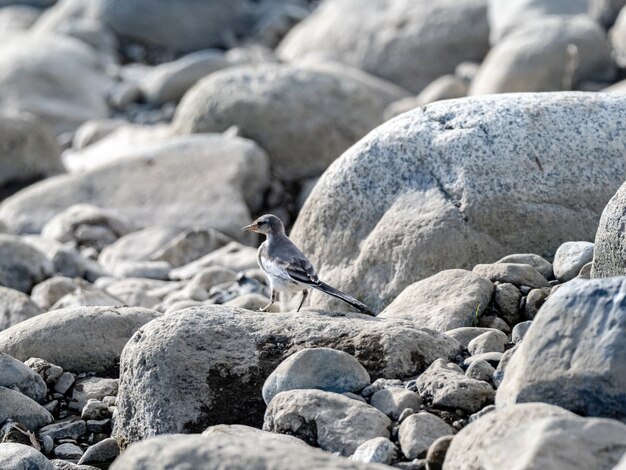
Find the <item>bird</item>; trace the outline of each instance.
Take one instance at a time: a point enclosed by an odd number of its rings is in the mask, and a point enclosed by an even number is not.
[[[253,232],[265,235],[266,239],[260,246],[257,252],[257,262],[268,278],[271,290],[271,302],[260,310],[266,313],[277,300],[278,293],[290,293],[302,291],[302,298],[296,312],[299,312],[308,294],[310,288],[318,290],[343,301],[363,313],[375,316],[371,309],[355,298],[321,281],[310,261],[294,243],[286,235],[283,223],[277,216],[270,214],[259,216],[253,223],[242,228],[243,232]]]

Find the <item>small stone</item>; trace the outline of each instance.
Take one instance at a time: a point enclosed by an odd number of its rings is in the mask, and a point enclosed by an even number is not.
[[[478,360],[471,363],[466,372],[466,376],[473,379],[487,382],[491,383],[493,375],[495,372],[495,368],[486,361],[482,360]]]
[[[550,280],[554,278],[552,263],[540,256],[535,254],[512,254],[501,259],[496,263],[510,263],[527,264],[534,267],[538,271],[547,279]]]
[[[479,317],[478,326],[482,328],[487,328],[496,329],[501,331],[507,335],[511,332],[510,326],[502,319],[494,315],[487,315]]]
[[[349,398],[365,403],[367,403],[367,402],[363,396],[350,392],[346,392],[341,394]]]
[[[63,372],[57,381],[54,386],[54,390],[59,393],[63,394],[67,393],[67,392],[74,383],[75,379],[73,374],[69,372]]]
[[[43,449],[46,454],[50,454],[52,451],[54,447],[54,442],[53,438],[48,435],[41,437],[41,441]]]
[[[39,430],[38,435],[41,439],[45,436],[50,436],[52,439],[57,440],[67,438],[77,439],[86,433],[86,425],[84,421],[80,420],[71,419],[69,420],[56,422],[52,424],[43,427]]]
[[[107,406],[112,407],[110,406],[115,406],[116,404],[117,397],[115,396],[105,396],[102,400]]]
[[[389,439],[382,437],[378,437],[365,442],[358,447],[351,458],[352,460],[365,463],[379,463],[389,465],[396,457],[398,453],[398,449]]]
[[[366,398],[371,397],[375,393],[380,390],[387,388],[398,387],[403,387],[402,381],[395,379],[388,379],[380,378],[375,381],[371,384],[364,388],[360,393]]]
[[[427,459],[415,459],[409,462],[399,462],[393,465],[393,467],[403,470],[427,470]]]
[[[410,408],[405,408],[401,413],[397,421],[400,423],[402,423],[405,419],[414,414],[415,414],[416,411]]]
[[[590,279],[591,277],[591,272],[593,264],[593,262],[589,262],[582,267],[577,277],[581,279]]]
[[[66,443],[58,446],[54,448],[54,452],[55,456],[61,459],[68,460],[78,460],[83,456],[83,451],[77,445],[70,443]]]
[[[87,420],[87,432],[95,434],[110,434],[112,426],[112,422],[111,419],[104,419],[100,420]]]
[[[409,417],[401,424],[399,431],[399,440],[403,454],[409,459],[414,459],[421,456],[424,456],[431,444],[436,441],[439,437],[456,433],[453,428],[440,418],[432,414],[425,412],[420,412]]]
[[[56,365],[51,364],[43,359],[39,358],[31,358],[24,362],[29,367],[39,374],[44,380],[46,384],[50,385],[56,382],[60,378],[63,373],[63,369]]]
[[[516,346],[506,351],[502,356],[493,375],[493,384],[498,388],[504,377],[505,371],[508,364],[515,351],[519,348],[517,344]]]
[[[549,286],[547,279],[539,273],[539,271],[530,265],[517,263],[495,263],[493,264],[479,264],[474,267],[473,272],[489,279],[493,282],[497,281],[509,283],[519,286],[541,287],[545,287]]]
[[[578,242],[567,242],[562,244],[556,251],[553,264],[555,277],[561,282],[565,282],[570,280],[577,276],[584,265],[593,261],[594,244],[589,242],[580,241]]]
[[[496,286],[495,289],[495,304],[503,319],[510,325],[516,325],[521,319],[519,308],[520,300],[522,295],[519,289],[512,284],[508,283],[504,283]]]
[[[120,453],[120,449],[117,441],[113,438],[108,438],[88,448],[78,463],[80,465],[84,464],[89,465],[93,465],[106,464],[112,462]]]
[[[500,331],[497,332],[493,331],[484,333],[470,341],[468,348],[469,352],[473,355],[491,352],[504,352],[505,346],[508,342],[508,338],[507,335]]]
[[[110,417],[109,407],[103,402],[95,399],[89,399],[87,403],[83,408],[81,414],[81,419],[86,420],[97,420]]]
[[[428,450],[426,458],[428,470],[442,470],[445,456],[454,436],[449,435],[447,436],[442,436],[432,443]]]
[[[52,414],[56,413],[59,407],[59,399],[55,399],[43,405],[43,407],[47,410]]]
[[[497,366],[503,357],[503,353],[499,352],[491,352],[485,353],[475,355],[465,359],[464,361],[464,365],[469,366],[473,362],[481,360],[487,361],[489,363],[493,366]]]
[[[470,423],[476,420],[490,412],[495,411],[496,408],[495,405],[491,405],[487,406],[481,410],[473,414],[469,417],[469,421]]]
[[[534,289],[529,292],[526,298],[525,311],[525,316],[527,320],[533,320],[539,309],[543,305],[547,299],[551,292],[552,288],[542,288],[540,289]]]
[[[389,389],[384,389],[377,392],[371,397],[370,404],[381,411],[394,420],[398,420],[402,412],[407,409],[411,409],[415,411],[419,410],[422,400],[416,393],[405,389],[395,388],[391,388]]]
[[[100,400],[108,395],[113,395],[117,394],[119,384],[119,380],[115,379],[92,377],[87,378],[85,377],[76,382],[72,395],[72,400],[69,405],[70,409],[77,410],[82,410],[83,408],[91,398]]]
[[[518,324],[513,328],[512,335],[512,343],[519,343],[523,338],[532,324],[532,321],[528,321],[522,322]]]

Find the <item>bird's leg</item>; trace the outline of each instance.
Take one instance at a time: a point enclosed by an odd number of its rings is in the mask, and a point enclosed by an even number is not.
[[[274,304],[277,299],[277,291],[273,289],[271,289],[271,299],[268,305],[267,305],[259,310],[263,312],[267,312],[272,305]]]
[[[308,295],[308,289],[304,289],[302,292],[302,298],[298,308],[296,312],[299,312],[304,302]]]

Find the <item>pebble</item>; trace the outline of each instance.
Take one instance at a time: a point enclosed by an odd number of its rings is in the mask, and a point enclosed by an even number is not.
[[[58,458],[66,460],[78,460],[83,456],[83,451],[77,445],[70,443],[64,443],[54,448],[54,453]]]
[[[70,388],[74,384],[75,380],[74,375],[68,372],[63,372],[56,382],[54,386],[54,390],[59,393],[64,395]]]

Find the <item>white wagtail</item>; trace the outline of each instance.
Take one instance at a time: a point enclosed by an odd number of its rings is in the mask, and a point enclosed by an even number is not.
[[[308,289],[313,288],[344,301],[361,312],[372,315],[374,314],[368,307],[356,299],[330,286],[319,279],[311,263],[307,258],[286,235],[283,224],[279,218],[273,215],[263,215],[251,224],[241,229],[244,231],[260,233],[266,235],[267,239],[260,245],[257,255],[257,261],[260,267],[265,273],[269,281],[271,290],[271,302],[260,311],[267,311],[277,299],[277,294],[302,291],[302,299],[297,311],[301,308],[308,294]]]

